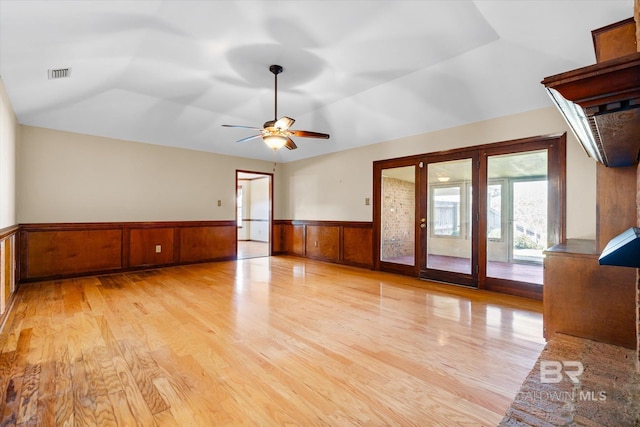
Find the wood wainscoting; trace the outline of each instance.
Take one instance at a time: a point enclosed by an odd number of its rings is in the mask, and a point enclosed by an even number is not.
[[[236,221],[190,221],[186,222],[66,223],[26,224],[20,225],[19,281],[29,281],[76,276],[152,267],[211,261],[236,259]]]
[[[367,268],[373,268],[372,234],[373,226],[371,222],[337,221],[275,220],[273,228],[273,254],[290,254],[325,261]]]
[[[16,276],[17,252],[17,247],[19,228],[18,224],[0,230],[0,330],[2,330],[2,326],[9,312],[17,286]]]

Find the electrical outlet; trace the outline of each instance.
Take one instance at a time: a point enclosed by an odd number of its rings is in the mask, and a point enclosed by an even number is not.
[[[318,241],[315,241],[314,244],[315,247],[318,247]]]
[[[365,205],[368,205],[366,206],[370,205],[370,198],[368,197],[366,198],[365,199]]]
[[[217,200],[217,206],[220,207],[222,205],[221,200]]]
[[[157,253],[161,253],[162,247],[161,249],[161,245],[156,245],[155,248],[155,252]]]

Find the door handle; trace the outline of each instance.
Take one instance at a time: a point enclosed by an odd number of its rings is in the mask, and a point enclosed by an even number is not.
[[[421,223],[420,226],[420,228],[424,229],[425,227],[426,229],[426,223]]]

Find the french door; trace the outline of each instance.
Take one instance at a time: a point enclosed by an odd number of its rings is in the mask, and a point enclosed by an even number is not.
[[[478,191],[473,188],[478,181],[478,152],[462,152],[454,154],[425,156],[422,161],[423,168],[420,184],[420,251],[419,274],[421,278],[436,280],[477,287],[478,277]]]
[[[383,161],[374,162],[374,257],[376,269],[416,276],[422,278],[542,299],[542,250],[564,239],[565,136],[557,136],[533,138]]]
[[[375,188],[374,207],[375,223],[380,226],[374,227],[374,239],[377,243],[374,247],[374,258],[376,262],[376,269],[410,275],[418,275],[418,260],[416,255],[419,249],[419,230],[415,227],[420,198],[419,192],[420,162],[412,157],[396,161],[392,160],[374,164],[374,184]]]

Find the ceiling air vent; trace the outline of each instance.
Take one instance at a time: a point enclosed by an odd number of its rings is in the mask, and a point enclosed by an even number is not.
[[[66,78],[70,76],[71,69],[69,68],[61,68],[57,69],[49,69],[48,72],[48,79],[50,80],[55,79]]]

